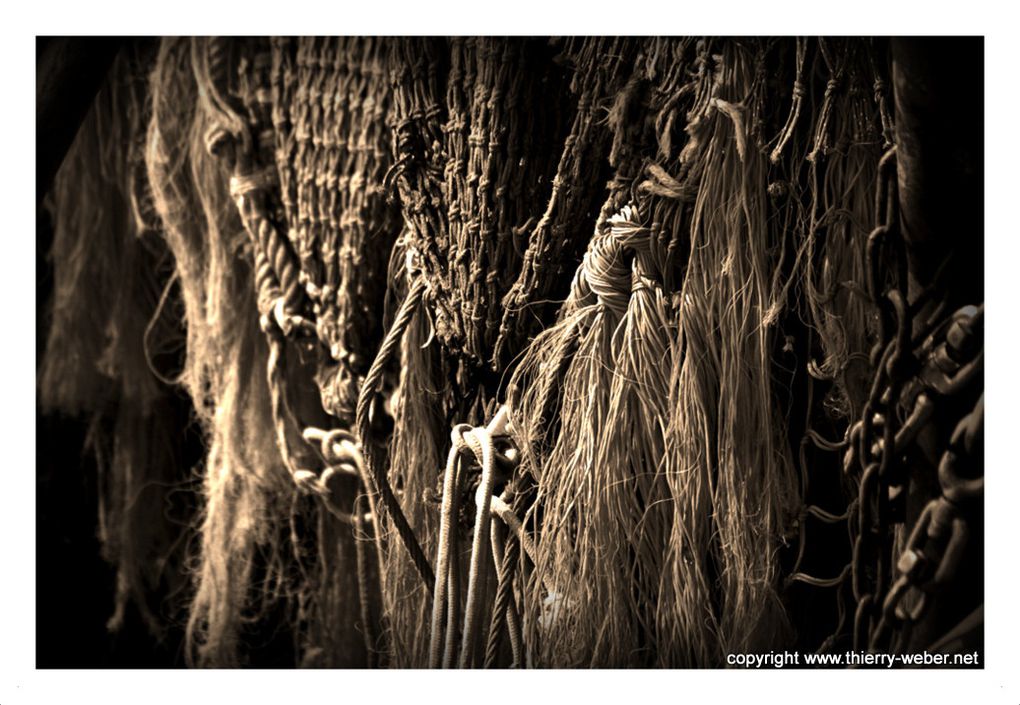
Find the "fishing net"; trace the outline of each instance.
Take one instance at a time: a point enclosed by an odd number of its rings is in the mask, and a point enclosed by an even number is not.
[[[865,39],[525,38],[166,38],[132,61],[121,57],[111,77],[134,86],[127,104],[97,102],[59,175],[51,206],[56,217],[54,322],[40,381],[46,404],[71,410],[118,409],[104,518],[106,549],[122,575],[118,607],[157,591],[148,557],[166,548],[152,527],[137,531],[131,489],[174,469],[153,458],[158,398],[176,384],[188,391],[206,440],[199,518],[176,535],[194,535],[187,637],[192,664],[244,664],[251,630],[276,614],[294,640],[294,663],[310,666],[716,666],[729,654],[804,646],[803,619],[832,620],[831,646],[847,636],[845,581],[807,617],[791,605],[791,585],[813,582],[806,513],[822,486],[850,499],[860,486],[818,432],[845,436],[866,408],[877,361],[871,351],[886,329],[874,286],[876,264],[896,261],[893,247],[877,253],[869,236],[880,213],[880,162],[893,140],[885,44]],[[152,374],[141,347],[151,339],[184,345],[182,368],[169,380]],[[880,290],[902,283],[901,271],[882,269]],[[164,305],[175,309],[179,327],[160,329]]]

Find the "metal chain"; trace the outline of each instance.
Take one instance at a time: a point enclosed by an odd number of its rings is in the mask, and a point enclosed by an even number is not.
[[[900,646],[905,641],[911,628],[926,615],[934,597],[956,579],[961,561],[969,542],[970,525],[982,508],[984,478],[978,455],[983,438],[984,402],[983,390],[970,411],[959,420],[940,459],[938,477],[941,494],[926,505],[914,527],[897,562],[898,577],[883,601],[880,618],[870,639],[869,648],[876,649],[887,643],[895,631],[900,634]],[[983,306],[962,308],[949,319],[944,338],[927,356],[927,361],[918,379],[915,409],[933,405],[932,398],[959,403],[954,397],[972,390],[983,362],[981,335]]]
[[[958,424],[938,469],[942,495],[930,501],[917,520],[898,560],[893,564],[893,532],[906,522],[906,501],[911,474],[904,457],[924,427],[932,422],[936,409],[959,407],[956,397],[977,379],[984,363],[981,336],[983,307],[968,306],[933,326],[930,319],[915,327],[919,313],[935,290],[931,286],[910,303],[907,294],[906,260],[897,211],[895,151],[892,147],[880,161],[876,200],[877,225],[868,238],[868,293],[879,308],[879,335],[870,357],[875,377],[861,417],[852,427],[843,469],[859,477],[858,494],[850,509],[853,546],[850,573],[855,606],[853,649],[877,651],[904,644],[909,628],[924,616],[932,595],[953,579],[967,543],[967,522],[983,493],[983,474],[975,474],[973,457],[983,426],[983,395]],[[884,276],[891,260],[896,277],[883,295]],[[931,319],[943,310],[938,305]]]
[[[879,336],[870,356],[875,376],[862,416],[850,430],[850,442],[844,458],[844,469],[859,471],[858,497],[852,509],[851,533],[854,537],[851,565],[851,584],[856,607],[853,631],[854,649],[864,648],[872,631],[876,605],[881,603],[889,578],[891,527],[903,520],[904,479],[902,470],[894,460],[897,425],[896,403],[901,386],[910,378],[912,355],[910,341],[912,319],[906,301],[906,276],[899,276],[890,290],[882,295],[884,262],[902,257],[902,248],[898,238],[898,219],[896,191],[895,148],[891,148],[881,159],[876,190],[876,216],[878,223],[868,238],[867,291],[879,309]],[[902,272],[903,266],[896,266],[897,275]]]

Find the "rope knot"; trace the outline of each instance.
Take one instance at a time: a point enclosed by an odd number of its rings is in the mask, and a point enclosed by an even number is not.
[[[325,469],[319,474],[306,470],[300,470],[294,473],[295,483],[304,491],[326,497],[331,495],[330,483],[333,477],[345,475],[361,479],[365,472],[365,463],[361,448],[354,435],[345,429],[326,430],[312,427],[303,430],[302,436],[309,443],[316,444],[326,464]]]
[[[654,163],[648,163],[645,169],[648,178],[639,185],[638,190],[662,197],[691,201],[696,194],[697,190],[692,184],[679,181],[658,164]]]
[[[286,298],[280,295],[272,304],[270,309],[262,314],[259,319],[260,328],[265,334],[272,335],[277,331],[281,332],[284,337],[288,336],[293,332],[300,332],[310,336],[318,336],[316,325],[303,316],[291,312],[287,307]]]
[[[276,184],[277,176],[275,167],[267,167],[263,169],[245,174],[236,174],[230,177],[229,188],[231,196],[236,202],[253,191],[266,190]]]
[[[516,452],[499,454],[495,449],[494,439],[509,437],[510,415],[506,406],[501,406],[487,426],[473,426],[463,423],[455,425],[451,432],[452,449],[459,453],[469,451],[479,463],[484,465],[487,456],[493,458],[497,455],[509,456],[512,461],[516,456]]]
[[[715,97],[710,100],[709,105],[726,115],[733,123],[735,135],[737,152],[741,162],[743,162],[747,151],[745,130],[743,117],[745,110],[745,106],[741,103],[732,103]]]
[[[775,181],[770,183],[767,189],[767,192],[770,198],[777,199],[781,198],[787,195],[790,191],[789,186],[786,181]]]
[[[647,252],[650,242],[650,230],[637,224],[639,217],[636,207],[627,204],[616,214],[608,219],[607,226],[602,227],[593,240],[583,258],[581,267],[577,269],[571,287],[571,295],[577,302],[585,302],[593,293],[598,304],[621,316],[625,313],[631,292],[630,265],[622,255],[624,247],[639,253]]]

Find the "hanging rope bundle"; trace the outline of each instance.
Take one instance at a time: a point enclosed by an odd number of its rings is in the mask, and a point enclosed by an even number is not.
[[[646,643],[649,657],[663,664],[715,663],[709,644],[727,644],[728,635],[770,618],[776,611],[768,592],[776,568],[767,544],[782,532],[783,509],[794,497],[778,445],[782,429],[772,429],[766,332],[760,314],[770,307],[767,253],[742,233],[764,231],[764,201],[748,202],[749,195],[765,191],[746,182],[756,177],[742,106],[755,91],[753,55],[735,49],[714,60],[703,45],[695,59],[687,143],[679,152],[686,176],[683,182],[656,168],[643,190],[665,194],[609,219],[605,230],[593,240],[558,324],[537,338],[515,377],[510,406],[519,410],[524,464],[536,474],[540,515],[537,566],[529,602],[533,605],[554,600],[556,617],[525,615],[525,638],[536,662],[570,665],[614,665],[630,662]],[[662,289],[668,248],[654,248],[650,229],[631,219],[644,209],[690,230],[690,251],[678,303]],[[534,402],[556,378],[561,379],[560,406],[550,425],[546,402]],[[734,437],[757,424],[757,447],[749,448]],[[559,362],[543,357],[554,350],[571,359],[560,378]],[[619,250],[622,245],[634,253],[632,274]],[[762,505],[760,526],[748,522],[749,511]],[[742,447],[761,456],[741,458],[726,455]],[[695,200],[687,218],[675,210],[685,200]],[[751,591],[735,576],[758,574]],[[605,605],[596,621],[584,605]],[[548,582],[558,586],[555,597],[541,593]],[[671,202],[677,221],[664,214],[661,206]],[[718,592],[711,571],[723,565]],[[762,417],[749,416],[751,409],[763,409]],[[674,380],[658,371],[673,369]],[[653,547],[668,545],[665,556]]]

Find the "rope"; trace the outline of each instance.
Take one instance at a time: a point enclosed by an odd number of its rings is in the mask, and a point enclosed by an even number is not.
[[[370,451],[365,456],[368,473],[370,495],[379,495],[386,510],[390,515],[400,537],[428,590],[432,591],[435,578],[432,569],[389,484],[386,468],[379,463],[370,449],[371,432],[369,414],[369,409],[387,366],[398,347],[405,331],[422,300],[425,289],[425,281],[419,277],[412,285],[394,320],[389,332],[383,341],[361,388],[356,407],[356,424],[363,448]]]
[[[290,447],[287,425],[298,427],[286,397],[284,360],[287,336],[294,330],[314,331],[314,326],[295,313],[303,304],[303,293],[300,288],[297,263],[286,241],[271,223],[267,211],[266,196],[277,181],[275,166],[256,167],[257,158],[249,131],[258,125],[247,126],[231,105],[223,90],[227,82],[227,48],[223,40],[195,41],[192,46],[205,95],[217,115],[217,121],[206,135],[206,149],[230,167],[229,192],[254,249],[255,283],[261,327],[268,343],[267,379],[271,400],[271,410],[281,459],[297,486],[305,491],[315,491],[316,474],[296,466]]]
[[[497,662],[505,623],[517,665],[523,665],[518,610],[527,605],[527,634],[544,630],[527,655],[540,665],[579,662],[708,662],[713,645],[743,642],[783,566],[758,547],[787,534],[787,511],[788,433],[775,399],[802,401],[778,366],[774,327],[806,296],[827,362],[808,362],[809,379],[835,379],[834,392],[817,405],[809,391],[802,456],[837,470],[839,460],[814,451],[843,452],[854,467],[885,454],[912,442],[926,418],[924,406],[902,422],[888,402],[868,407],[890,421],[837,442],[809,427],[824,405],[849,405],[855,419],[863,399],[842,400],[847,354],[864,357],[866,307],[856,299],[866,272],[885,327],[912,318],[919,302],[881,300],[896,239],[885,223],[869,242],[879,257],[863,262],[858,230],[869,212],[860,187],[874,178],[874,138],[850,156],[840,148],[863,122],[859,87],[869,75],[856,40],[790,40],[775,64],[794,88],[778,107],[787,124],[765,151],[757,130],[772,119],[763,62],[752,65],[754,42],[698,41],[698,76],[687,58],[692,44],[671,56],[669,43],[591,37],[532,53],[511,41],[463,39],[397,42],[272,39],[272,82],[264,80],[268,42],[194,41],[195,62],[173,62],[190,86],[166,95],[198,100],[195,117],[153,133],[167,153],[165,188],[178,194],[172,209],[211,227],[178,235],[179,262],[189,322],[189,367],[197,405],[220,415],[210,424],[225,446],[210,453],[208,477],[224,488],[203,531],[204,588],[214,597],[196,600],[215,632],[234,633],[243,605],[226,593],[248,580],[253,560],[232,550],[253,535],[250,522],[231,521],[231,510],[278,522],[275,489],[248,482],[227,493],[245,458],[261,473],[285,464],[298,488],[321,496],[327,511],[375,542],[383,591],[376,597],[370,547],[357,543],[359,606],[304,569],[292,583],[286,565],[270,565],[270,577],[328,620],[307,629],[316,638],[340,621],[329,611],[360,608],[369,659],[421,663],[472,665],[488,599],[493,601],[484,664]],[[608,172],[614,170],[605,213],[641,193],[641,214],[603,218],[553,333],[535,341],[514,407],[525,432],[514,434],[540,490],[529,515],[501,490],[503,462],[482,430],[459,425],[445,472],[438,553],[430,566],[437,513],[416,503],[443,459],[433,430],[452,409],[481,409],[533,330],[550,323],[586,243]],[[353,460],[306,468],[298,418],[312,367],[325,410],[358,435],[339,444]],[[406,226],[399,248],[420,254],[423,262],[388,333],[380,323],[386,263],[400,210]],[[839,583],[837,597],[872,580],[871,523],[860,520],[884,496],[878,483],[840,515],[803,502],[801,524],[867,524],[861,573]],[[235,327],[236,281],[247,281],[251,259],[268,351],[250,346],[254,326]],[[417,413],[398,413],[392,448],[372,420],[399,359],[406,368],[398,387]],[[244,382],[252,358],[269,377],[266,411],[248,403],[246,384],[221,390],[219,379]],[[884,136],[891,138],[885,57],[869,52]],[[406,329],[421,306],[441,344],[422,354]],[[334,575],[337,556],[324,537],[293,531],[294,554],[318,538],[322,576]],[[535,619],[543,590],[562,579],[564,591],[549,599],[563,616],[554,631]],[[476,463],[482,468],[473,527],[458,524],[466,484],[475,491]],[[341,473],[358,474],[363,495],[339,497]],[[193,144],[203,137],[224,168],[211,169]],[[802,344],[800,323],[787,336],[794,355],[820,347]],[[390,543],[383,507],[390,511],[404,549]],[[395,641],[392,657],[373,650],[381,646],[380,624]],[[888,363],[902,368],[909,341],[889,351]],[[758,444],[729,442],[753,423]],[[795,582],[835,584],[795,569]],[[498,583],[485,591],[490,550]],[[415,630],[431,611],[429,644]],[[767,283],[790,276],[778,297]],[[776,472],[740,474],[765,463]],[[846,309],[846,325],[826,321]],[[804,170],[804,151],[820,162]],[[554,100],[535,103],[539,88]],[[262,532],[275,550],[271,524]]]
[[[835,95],[842,89],[845,77],[845,70],[848,59],[846,46],[835,59],[831,54],[826,40],[819,38],[818,43],[819,51],[830,74],[823,97],[815,132],[813,148],[806,158],[808,162],[814,163],[819,156],[823,156],[830,151],[829,138],[830,123],[833,115]]]
[[[798,37],[796,41],[796,76],[793,87],[791,109],[786,123],[778,138],[778,142],[770,155],[770,161],[774,164],[778,163],[785,147],[792,135],[799,118],[805,89],[803,81],[804,75],[804,67],[807,49],[807,39]]]
[[[890,112],[887,97],[888,86],[884,74],[880,69],[876,60],[874,49],[874,38],[871,42],[872,51],[867,52],[874,80],[873,87],[873,98],[879,109],[880,121],[883,138],[883,149],[887,149],[893,146],[895,138],[895,127]]]
[[[435,583],[433,603],[429,657],[430,668],[438,668],[441,662],[440,647],[440,636],[444,603],[447,593],[447,578],[449,571],[450,544],[455,540],[455,533],[452,528],[453,516],[456,511],[457,494],[456,489],[459,465],[458,461],[460,449],[458,445],[463,439],[464,425],[457,425],[452,432],[452,444],[448,457],[444,478],[439,541],[437,550]]]
[[[527,534],[523,525],[513,509],[500,497],[493,496],[491,499],[492,510],[508,527],[511,531],[513,536],[520,542],[528,558],[534,563],[537,555],[537,549],[531,536]]]
[[[516,638],[518,633],[516,610],[509,610],[512,606],[514,569],[519,557],[519,544],[512,532],[508,535],[508,539],[504,547],[497,532],[493,531],[491,535],[492,554],[498,575],[497,591],[494,602],[485,654],[484,668],[489,669],[494,667],[498,658],[502,632],[501,625],[506,619],[508,632],[510,636],[514,665],[519,667],[522,663],[521,642]]]
[[[269,349],[266,371],[271,403],[271,414],[276,434],[276,440],[282,461],[297,486],[303,490],[308,491],[309,481],[315,479],[315,473],[296,466],[290,447],[288,435],[288,421],[293,428],[296,424],[287,397],[285,383],[285,337],[275,323],[264,317],[262,323]]]
[[[463,633],[463,644],[460,664],[461,668],[471,667],[478,623],[479,607],[478,582],[482,572],[488,535],[491,528],[491,504],[494,479],[494,453],[491,434],[485,428],[476,428],[466,437],[476,455],[481,455],[482,473],[476,497],[477,508],[469,574],[468,588]]]
[[[502,407],[486,427],[472,427],[466,424],[456,424],[451,434],[451,444],[444,477],[440,530],[436,561],[437,571],[434,590],[429,651],[429,667],[452,667],[456,651],[456,611],[459,601],[457,594],[457,568],[452,564],[456,556],[456,529],[454,524],[459,498],[459,470],[461,454],[469,450],[481,464],[481,477],[476,493],[477,508],[469,569],[469,575],[462,634],[463,638],[459,664],[461,668],[471,667],[479,623],[481,592],[480,583],[491,524],[492,507],[495,500],[492,495],[495,478],[495,452],[492,437],[505,435],[510,416],[506,407]],[[445,640],[442,630],[444,599],[446,603],[446,621]],[[440,656],[440,644],[444,647]]]
[[[498,656],[501,643],[502,628],[512,590],[513,566],[518,557],[517,544],[512,534],[508,534],[508,541],[503,546],[497,531],[492,531],[490,535],[493,561],[497,574],[496,596],[494,600],[484,658],[483,667],[487,669],[494,667]]]
[[[363,513],[358,509],[363,500],[360,496],[355,499],[354,507],[355,523],[355,544],[359,606],[363,637],[366,651],[366,668],[373,668],[376,664],[371,618],[370,591],[368,583],[368,565],[362,538],[364,531]],[[376,531],[375,536],[377,541],[379,536]]]
[[[337,429],[329,431],[310,427],[305,429],[302,435],[307,442],[319,444],[320,452],[328,467],[319,475],[305,470],[297,471],[303,476],[295,482],[306,491],[320,496],[326,509],[338,519],[353,527],[355,543],[360,616],[366,650],[368,667],[374,667],[374,641],[372,631],[368,578],[368,559],[363,547],[366,519],[373,527],[373,538],[378,565],[382,567],[384,556],[381,543],[381,534],[377,521],[378,515],[373,495],[361,494],[355,497],[352,514],[345,513],[333,503],[330,481],[335,474],[348,474],[358,478],[361,488],[367,488],[370,481],[361,450],[354,442],[354,438],[347,430]],[[359,507],[366,499],[370,508],[367,514]],[[381,592],[381,583],[377,588]]]
[[[519,667],[523,664],[515,604],[513,600],[513,580],[520,553],[521,542],[530,539],[524,532],[514,510],[506,505],[502,497],[492,496],[492,511],[502,518],[509,528],[508,538],[504,547],[497,531],[491,532],[491,539],[494,563],[498,572],[498,584],[494,603],[485,655],[484,668],[493,668],[498,658],[502,632],[501,625],[505,618],[510,639],[514,665]],[[519,502],[522,496],[518,494],[515,498],[515,503]],[[511,521],[516,522],[516,527],[511,525]],[[530,557],[534,560],[533,552]]]

